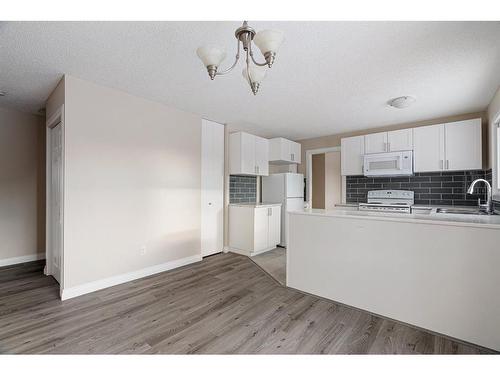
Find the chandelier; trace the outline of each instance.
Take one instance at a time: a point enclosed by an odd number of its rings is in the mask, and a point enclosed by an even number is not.
[[[218,71],[219,66],[226,56],[226,53],[224,49],[212,46],[204,46],[197,49],[197,55],[202,61],[207,70],[211,80],[220,75],[225,75],[234,69],[240,57],[240,41],[243,48],[246,59],[246,66],[242,72],[244,78],[248,83],[254,95],[258,92],[261,81],[265,78],[267,71],[266,65],[270,69],[275,60],[278,49],[284,39],[284,35],[282,31],[274,30],[263,30],[256,33],[254,29],[248,25],[247,21],[244,21],[242,26],[235,30],[235,35],[237,42],[237,51],[234,63],[226,70]],[[260,50],[266,61],[261,64],[255,60],[252,49],[252,40]]]

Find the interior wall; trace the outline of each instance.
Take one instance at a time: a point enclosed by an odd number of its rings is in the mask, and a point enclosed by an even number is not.
[[[491,151],[489,160],[492,171],[493,188],[494,194],[500,194],[500,190],[498,187],[499,175],[497,154],[499,145],[497,143],[497,139],[496,134],[497,130],[495,126],[494,122],[496,118],[500,113],[500,87],[499,87],[488,107],[487,114],[488,114],[489,130],[490,149]]]
[[[312,155],[312,208],[323,209],[325,208],[325,153],[321,154],[316,154]]]
[[[173,261],[201,256],[200,230],[201,210],[201,117],[73,77],[65,76],[65,129],[64,278],[64,287],[69,288]]]
[[[329,152],[324,154],[325,156],[325,209],[331,209],[335,207],[335,204],[340,204],[342,201],[342,187],[341,164],[341,152]]]
[[[0,261],[0,266],[44,257],[45,253],[45,147],[44,117],[37,116],[8,109],[0,108]]]
[[[488,155],[488,136],[489,132],[488,125],[488,117],[486,112],[478,112],[476,113],[465,114],[416,122],[400,124],[351,132],[331,135],[320,137],[301,140],[297,141],[301,144],[302,160],[306,160],[305,157],[306,151],[316,149],[330,147],[340,146],[340,140],[344,137],[354,136],[401,129],[412,128],[422,126],[465,120],[475,118],[481,118],[483,127],[482,135],[483,137],[483,166],[485,170],[490,168],[490,161]],[[298,172],[301,173],[306,174],[306,163],[303,163],[298,166]]]

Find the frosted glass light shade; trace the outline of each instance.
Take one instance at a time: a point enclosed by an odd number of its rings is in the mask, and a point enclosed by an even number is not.
[[[256,83],[260,84],[260,83],[265,77],[267,73],[267,68],[254,65],[250,65],[249,72],[250,78],[250,82],[248,83]],[[243,77],[248,81],[247,69],[245,67],[242,72]]]
[[[206,67],[211,66],[219,66],[221,62],[225,59],[226,53],[224,49],[216,47],[210,46],[203,46],[198,48],[196,52],[198,56]]]
[[[264,30],[257,32],[253,40],[254,42],[260,50],[263,55],[268,52],[277,52],[284,39],[284,32],[277,30]]]

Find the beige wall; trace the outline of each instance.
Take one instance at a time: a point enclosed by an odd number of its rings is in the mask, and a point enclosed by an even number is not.
[[[312,157],[312,208],[316,208],[323,209],[325,208],[325,154],[313,154]]]
[[[400,124],[377,128],[339,134],[335,134],[327,136],[308,139],[298,141],[302,147],[302,158],[303,162],[298,166],[298,172],[305,174],[306,170],[305,154],[307,150],[330,147],[340,146],[340,142],[341,138],[346,137],[374,133],[385,131],[409,128],[463,120],[482,117],[483,129],[483,164],[485,168],[489,168],[490,164],[488,156],[488,118],[486,112],[479,112],[477,113],[466,114],[417,122]]]
[[[489,161],[491,166],[493,170],[493,188],[495,194],[500,194],[500,190],[498,187],[499,172],[498,167],[497,157],[498,147],[496,134],[497,130],[495,126],[494,122],[496,118],[500,113],[500,87],[499,87],[488,107],[487,114],[488,114],[489,130],[490,143],[489,143],[491,151]]]
[[[163,105],[66,75],[65,82],[65,152],[64,249],[64,289],[184,258],[200,255],[201,118]],[[140,249],[146,245],[146,253],[142,255]]]
[[[342,199],[342,188],[341,165],[341,152],[329,152],[324,154],[325,156],[325,208],[328,209],[334,208],[336,203],[337,204],[341,203]]]
[[[43,256],[45,252],[45,145],[44,118],[8,109],[0,108],[0,252],[0,264],[7,264],[15,261],[13,258],[39,255]]]

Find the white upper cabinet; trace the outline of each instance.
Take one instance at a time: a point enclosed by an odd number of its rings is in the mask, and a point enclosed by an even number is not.
[[[413,134],[412,129],[404,129],[400,130],[390,131],[387,134],[387,147],[389,152],[396,151],[404,151],[413,150]]]
[[[445,124],[445,153],[446,157],[445,164],[445,169],[450,170],[463,170],[482,169],[481,126],[481,119],[468,120]]]
[[[481,119],[474,119],[450,123],[413,128],[414,148],[414,160],[415,172],[443,171],[450,170],[465,170],[482,169],[481,124]]]
[[[235,175],[268,175],[269,151],[268,140],[245,132],[231,133],[229,139],[229,173]]]
[[[383,132],[381,133],[377,133],[365,135],[364,138],[365,147],[364,149],[366,154],[385,152],[388,151],[388,147],[387,132]]]
[[[418,172],[441,171],[444,167],[444,125],[442,124],[429,126],[419,127],[413,129],[414,162],[414,171]]]
[[[269,140],[269,162],[272,164],[300,164],[301,160],[301,147],[300,143],[294,142],[284,138],[278,137],[280,138],[274,138]]]
[[[349,137],[341,139],[341,175],[363,175],[363,156],[365,152],[365,136],[357,136],[355,137]]]
[[[412,129],[404,129],[402,130],[398,130],[365,135],[365,153],[367,154],[385,152],[413,150],[413,144]]]

